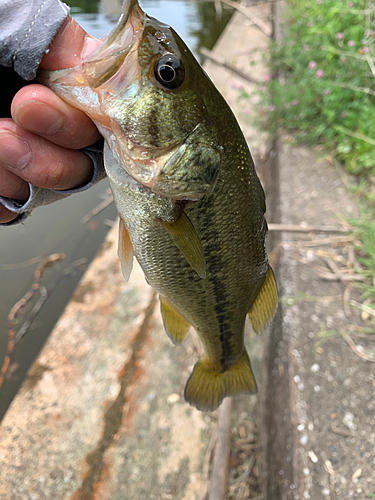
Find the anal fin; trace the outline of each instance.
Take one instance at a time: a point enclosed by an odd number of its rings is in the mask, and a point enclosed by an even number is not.
[[[239,361],[224,371],[214,364],[203,355],[196,365],[187,382],[184,394],[186,401],[199,410],[206,411],[213,411],[219,406],[224,398],[228,396],[233,396],[242,393],[256,394],[257,390],[255,379],[252,371],[249,358],[245,348]]]
[[[248,313],[248,316],[253,329],[256,333],[260,333],[271,321],[276,311],[278,302],[278,296],[277,287],[273,271],[271,267],[269,267],[265,280],[251,308]]]
[[[206,264],[202,246],[200,239],[193,225],[183,210],[180,216],[176,221],[170,223],[162,220],[163,225],[175,244],[185,257],[188,262],[201,278],[206,278]]]
[[[121,263],[121,267],[123,275],[126,281],[130,281],[129,280],[133,265],[133,248],[128,231],[124,223],[120,217],[119,222],[119,232],[118,251],[118,255],[120,259]]]
[[[161,312],[163,320],[165,330],[168,335],[171,339],[174,344],[181,344],[187,335],[190,327],[190,325],[180,314],[176,312],[168,302],[160,295]]]

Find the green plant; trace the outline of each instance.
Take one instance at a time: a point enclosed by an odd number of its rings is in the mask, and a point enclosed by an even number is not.
[[[284,27],[285,37],[280,41],[274,43],[271,52],[271,68],[278,78],[268,78],[266,84],[257,89],[261,96],[259,117],[262,125],[269,130],[293,130],[295,138],[312,144],[318,141],[334,152],[336,157],[343,162],[351,173],[363,175],[368,179],[375,175],[375,33],[372,29],[375,7],[371,0],[356,0],[345,2],[341,0],[290,0],[289,5],[289,21]]]
[[[360,219],[351,221],[352,225],[356,228],[356,232],[359,242],[360,242],[356,250],[357,258],[360,264],[364,266],[366,270],[361,272],[366,276],[367,280],[363,283],[358,283],[357,286],[362,292],[362,300],[371,299],[372,303],[375,303],[375,222],[373,214],[368,205],[363,202],[359,204],[360,215]]]

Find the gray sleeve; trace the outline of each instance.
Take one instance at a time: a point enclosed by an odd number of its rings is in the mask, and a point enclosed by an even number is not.
[[[31,80],[35,77],[38,66],[44,54],[56,33],[69,13],[69,7],[58,0],[0,0],[0,65],[13,68],[17,74],[26,80]]]
[[[92,145],[81,150],[91,158],[94,166],[92,179],[85,185],[78,188],[61,191],[40,188],[29,184],[30,192],[28,200],[22,204],[18,201],[6,198],[0,196],[0,203],[11,211],[19,215],[18,217],[9,223],[1,224],[7,226],[19,223],[26,219],[34,209],[40,206],[47,205],[64,198],[72,194],[84,191],[104,178],[106,176],[103,163],[103,141],[100,141]]]
[[[12,67],[16,73],[25,80],[32,80],[35,76],[42,57],[62,24],[69,13],[69,7],[58,0],[0,0],[0,66]],[[86,190],[105,176],[102,153],[103,141],[81,150],[92,159],[94,167],[93,176],[90,182],[84,186],[76,189],[61,191],[42,189],[29,184],[30,192],[29,200],[22,204],[14,200],[0,196],[0,203],[11,211],[20,215],[9,223],[0,225],[12,225],[23,221],[36,207],[49,204],[71,194]]]

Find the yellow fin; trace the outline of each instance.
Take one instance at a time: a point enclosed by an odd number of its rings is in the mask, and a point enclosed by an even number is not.
[[[123,275],[126,281],[130,281],[129,280],[133,265],[133,247],[130,238],[129,234],[125,225],[120,217],[119,222],[119,232],[118,251],[118,255],[120,259],[121,263],[121,267]]]
[[[256,333],[260,333],[271,321],[276,311],[278,302],[278,296],[277,287],[273,271],[269,266],[266,278],[248,314],[249,319],[253,329]]]
[[[175,311],[172,307],[164,298],[160,296],[161,312],[163,320],[165,330],[168,335],[174,344],[180,344],[185,338],[189,330],[190,325],[180,314]]]
[[[186,214],[182,211],[181,216],[176,221],[171,223],[162,220],[163,225],[176,245],[185,257],[188,262],[201,278],[206,278],[206,264],[202,246],[198,235],[193,225]]]
[[[205,411],[214,411],[221,403],[223,398],[241,393],[247,393],[254,394],[258,391],[247,352],[244,350],[243,355],[237,363],[225,371],[223,371],[203,356],[196,364],[187,382],[184,394],[186,401],[200,410]]]

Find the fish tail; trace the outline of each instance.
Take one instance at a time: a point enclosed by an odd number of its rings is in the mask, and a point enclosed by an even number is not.
[[[224,371],[204,356],[197,362],[186,384],[184,395],[187,402],[198,409],[204,411],[214,411],[221,403],[223,398],[241,393],[247,393],[254,394],[258,391],[248,355],[245,349],[239,361]]]

